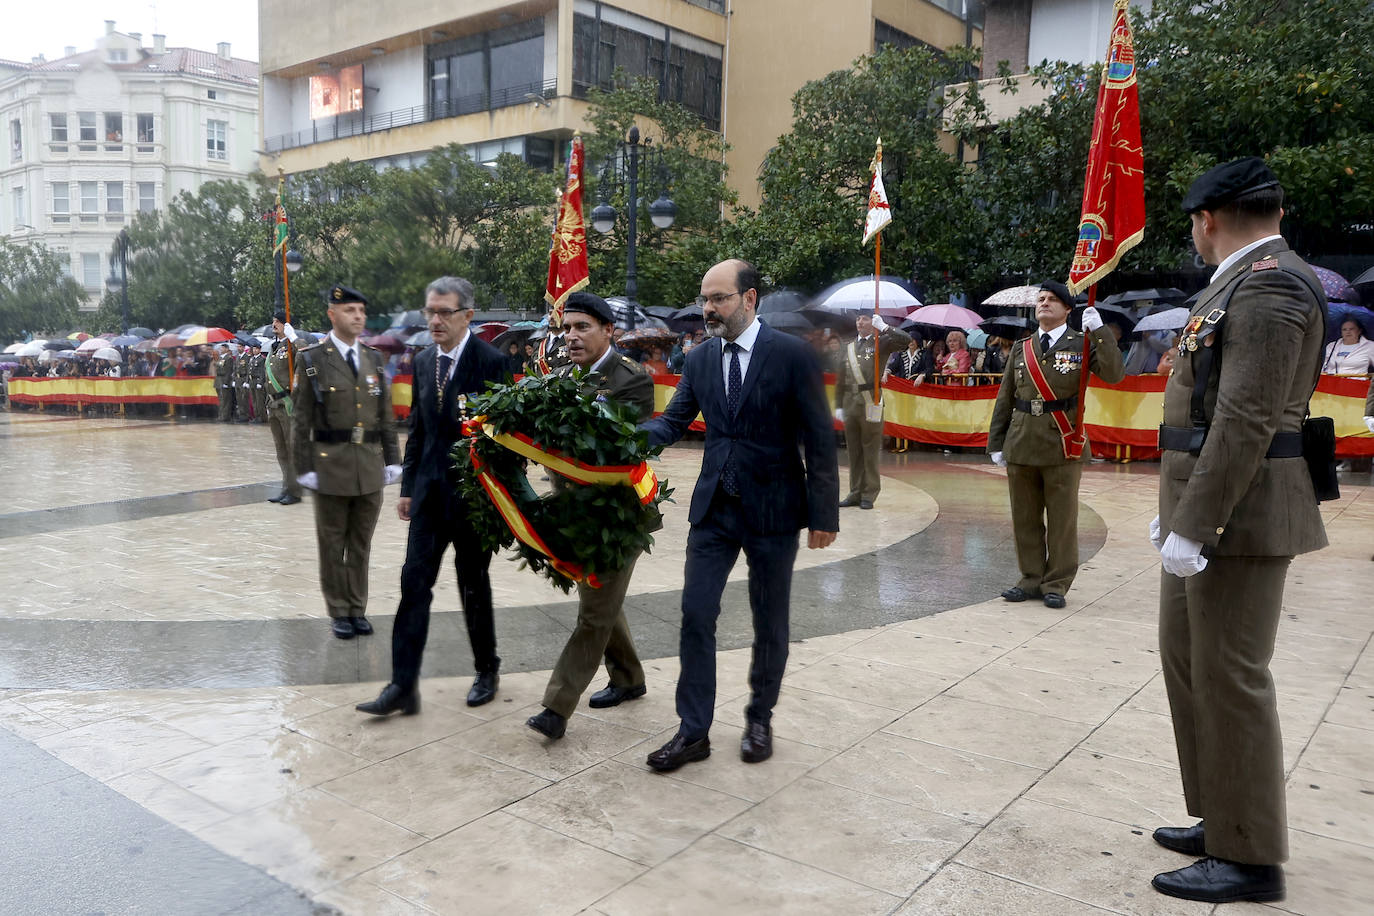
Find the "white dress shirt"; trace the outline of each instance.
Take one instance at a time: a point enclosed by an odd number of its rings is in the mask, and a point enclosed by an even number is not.
[[[355,339],[354,343],[350,346],[342,342],[331,329],[329,336],[332,343],[338,350],[345,362],[348,362],[348,356],[350,352],[353,354],[353,364],[358,367],[360,374],[362,370],[361,356],[358,341]]]
[[[1213,282],[1229,268],[1241,260],[1249,253],[1261,246],[1274,240],[1282,240],[1282,235],[1274,234],[1255,241],[1234,252],[1223,260],[1214,273],[1209,282]]]
[[[471,331],[467,330],[460,341],[454,346],[452,350],[446,351],[436,346],[436,366],[438,365],[437,359],[442,356],[446,356],[450,357],[451,361],[448,374],[444,381],[445,387],[452,376],[456,369],[457,364],[462,352],[471,336]]]
[[[741,384],[747,375],[749,365],[752,353],[761,325],[759,320],[756,316],[752,323],[732,341],[723,341],[721,370],[725,389],[728,393],[729,381],[730,351],[723,345],[733,343],[741,348],[738,355],[740,368]]]

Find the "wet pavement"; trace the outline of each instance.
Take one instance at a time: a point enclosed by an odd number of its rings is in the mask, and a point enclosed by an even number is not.
[[[1150,827],[1184,819],[1152,627],[1159,563],[1142,535],[1158,489],[1155,466],[1094,464],[1085,470],[1079,535],[1084,564],[1065,610],[1006,605],[994,596],[1015,578],[1003,473],[978,455],[884,455],[884,491],[874,512],[846,509],[835,548],[801,553],[793,590],[792,653],[776,720],[776,758],[749,768],[735,754],[750,635],[742,562],[728,588],[719,630],[721,688],[713,758],[667,777],[647,772],[642,757],[671,733],[686,496],[701,454],[691,445],[670,450],[659,470],[680,493],[652,555],[641,559],[626,607],[649,677],[649,697],[613,710],[579,710],[564,741],[549,745],[523,727],[575,617],[575,602],[509,561],[492,563],[503,677],[497,703],[471,710],[462,701],[472,668],[450,571],[440,574],[419,717],[375,722],[351,710],[384,682],[405,535],[389,489],[373,550],[370,639],[331,640],[318,594],[310,506],[275,507],[270,434],[261,426],[121,421],[0,412],[0,757],[23,777],[0,779],[0,802],[39,843],[1,842],[0,912],[160,912],[576,912],[1189,913],[1210,909],[1155,896],[1148,876],[1178,863],[1147,840]],[[1334,547],[1294,563],[1276,667],[1289,767],[1293,848],[1289,913],[1350,912],[1374,890],[1374,791],[1364,763],[1374,749],[1374,668],[1366,603],[1341,599],[1374,588],[1374,507],[1366,475],[1347,480],[1343,500],[1323,506]],[[95,847],[72,881],[50,868],[53,849]]]

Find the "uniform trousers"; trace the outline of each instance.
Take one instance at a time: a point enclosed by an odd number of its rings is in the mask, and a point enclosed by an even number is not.
[[[861,391],[847,394],[843,408],[845,413],[844,426],[849,465],[849,489],[848,498],[857,498],[863,501],[875,501],[880,491],[879,463],[882,439],[882,423],[870,423],[865,418],[865,408],[867,400]]]
[[[222,422],[228,422],[233,419],[235,406],[234,390],[232,386],[220,386],[217,391],[218,397],[218,419]]]
[[[241,383],[235,387],[236,419],[240,422],[248,422],[252,417],[252,396],[250,387]]]
[[[279,404],[268,409],[270,427],[276,452],[276,456],[282,475],[282,491],[297,498],[302,496],[302,488],[298,482],[293,466],[290,438],[291,434],[291,418],[286,411],[286,400],[281,400]]]
[[[1188,814],[1205,820],[1206,854],[1248,864],[1276,865],[1288,856],[1283,752],[1274,685],[1268,668],[1274,649],[1289,557],[1211,557],[1205,570],[1186,579],[1162,573],[1160,597],[1160,647],[1164,680],[1169,700]]]
[[[623,602],[638,555],[623,568],[600,577],[602,587],[592,588],[580,581],[577,585],[579,604],[577,622],[553,670],[543,698],[543,705],[566,718],[572,715],[579,699],[590,683],[603,659],[612,685],[624,688],[642,686],[646,680],[623,610]]]
[[[392,682],[407,690],[418,681],[429,626],[433,593],[446,548],[452,543],[460,599],[477,672],[496,673],[500,660],[497,654],[489,569],[492,554],[484,549],[472,527],[464,522],[461,508],[450,501],[435,497],[418,509],[413,508],[408,533],[406,556],[401,575],[401,594],[392,636]]]
[[[319,557],[321,587],[329,615],[333,618],[365,616],[367,606],[370,547],[383,499],[383,493],[380,489],[371,493],[353,496],[330,495],[316,492],[313,499]]]
[[[267,398],[266,389],[260,385],[252,389],[252,404],[254,421],[262,423],[267,421]]]
[[[1079,485],[1082,471],[1082,460],[1050,465],[1025,465],[1009,462],[1007,470],[1014,539],[1021,578],[1017,585],[1027,593],[1066,595],[1075,577],[1079,559],[1077,530]]]
[[[748,586],[754,633],[749,680],[751,696],[745,711],[747,720],[768,725],[778,697],[789,648],[790,586],[799,540],[797,531],[763,535],[749,529],[750,506],[741,498],[728,496],[718,487],[703,521],[690,527],[687,542],[680,637],[680,673],[676,695],[677,711],[682,721],[681,732],[689,741],[706,737],[713,719],[716,690],[716,625],[720,612],[720,601],[728,576],[743,549],[749,569]]]

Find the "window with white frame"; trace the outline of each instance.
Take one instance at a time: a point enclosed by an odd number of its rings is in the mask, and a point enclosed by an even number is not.
[[[69,184],[64,182],[51,182],[51,194],[52,204],[51,211],[54,216],[54,221],[61,222],[67,222],[71,211],[70,207]]]
[[[123,134],[123,118],[121,113],[115,112],[105,112],[104,117],[105,130],[104,134],[107,150],[122,150]]]
[[[85,289],[92,291],[99,291],[102,285],[101,272],[101,257],[99,253],[82,252],[81,257],[82,284]]]
[[[106,182],[106,213],[110,215],[117,215],[121,216],[124,212],[123,182]]]
[[[153,152],[151,145],[156,142],[154,115],[150,113],[138,113],[136,117],[137,142],[141,145],[137,148],[139,152]]]
[[[141,213],[151,213],[156,209],[155,194],[156,187],[155,182],[138,182],[137,186],[138,194],[138,211]]]
[[[222,161],[227,161],[227,122],[220,120],[208,120],[206,139],[207,159]]]
[[[53,152],[67,152],[68,130],[67,115],[63,113],[49,113],[50,138]]]
[[[29,222],[26,206],[24,187],[14,187],[12,191],[12,228],[18,229],[27,226]]]
[[[79,185],[81,205],[81,213],[86,214],[95,214],[99,213],[98,182],[92,181],[80,181]]]
[[[22,129],[22,122],[18,119],[14,119],[10,121],[10,133],[12,156],[12,161],[20,161],[23,156]]]
[[[96,113],[92,112],[78,112],[79,145],[78,149],[82,151],[92,151],[96,149],[97,132]]]

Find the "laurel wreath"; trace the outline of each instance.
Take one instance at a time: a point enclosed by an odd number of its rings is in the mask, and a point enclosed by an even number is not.
[[[662,479],[651,505],[642,504],[630,486],[586,485],[565,481],[544,497],[537,494],[526,476],[527,460],[484,435],[478,434],[459,440],[451,453],[467,522],[477,534],[483,547],[493,552],[513,547],[516,559],[567,593],[575,582],[555,568],[547,556],[519,541],[489,498],[472,466],[473,450],[487,469],[511,494],[524,515],[557,557],[580,564],[586,574],[600,576],[624,568],[640,552],[650,552],[661,517],[658,505],[670,499],[672,491]],[[527,376],[512,384],[491,384],[485,393],[467,398],[467,414],[481,417],[498,433],[522,433],[544,448],[582,462],[600,466],[636,465],[658,453],[637,425],[637,410],[597,396],[594,385],[578,375]]]

